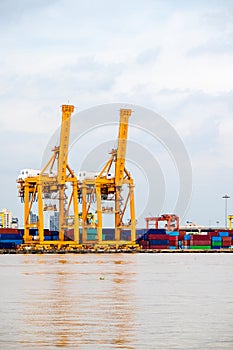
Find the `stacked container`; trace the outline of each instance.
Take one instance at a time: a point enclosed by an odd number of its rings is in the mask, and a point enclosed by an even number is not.
[[[212,244],[212,249],[220,249],[222,246],[222,237],[218,236],[212,236],[212,241],[211,246]]]
[[[210,250],[211,248],[211,239],[209,235],[208,234],[202,235],[204,234],[195,234],[197,235],[192,235],[190,238],[190,249],[205,250]]]
[[[222,248],[229,248],[231,247],[232,239],[233,238],[229,237],[229,232],[225,231],[223,232],[219,232],[219,235],[222,239]]]
[[[3,229],[1,230],[0,239],[0,249],[11,249],[15,248],[21,244],[23,243],[22,234],[17,232],[17,230],[11,231],[10,230],[12,229]],[[6,233],[1,233],[3,232],[8,232]]]
[[[152,249],[169,249],[169,235],[166,234],[166,230],[164,229],[149,229],[147,233],[147,238],[149,242],[149,248]]]
[[[190,245],[191,235],[189,234],[185,234],[183,237],[182,245],[182,249],[190,249]]]
[[[167,231],[168,238],[169,242],[169,249],[175,250],[173,249],[178,249],[179,233],[178,231],[171,231],[173,232]]]

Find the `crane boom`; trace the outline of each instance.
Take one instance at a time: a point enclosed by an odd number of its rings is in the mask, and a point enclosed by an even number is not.
[[[60,136],[59,156],[58,161],[58,184],[65,184],[66,180],[66,173],[68,157],[69,138],[70,132],[70,128],[71,114],[72,114],[74,110],[74,106],[72,105],[62,105],[62,122]]]
[[[120,112],[120,121],[118,137],[118,144],[116,160],[115,169],[115,184],[117,187],[121,187],[123,182],[124,175],[125,169],[126,146],[127,145],[128,125],[128,121],[131,114],[131,109],[121,109]]]

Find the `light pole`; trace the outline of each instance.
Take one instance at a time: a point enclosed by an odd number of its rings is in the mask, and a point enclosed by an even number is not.
[[[221,198],[225,199],[225,227],[227,230],[227,199],[228,199],[231,197],[227,195],[227,194],[225,195]]]

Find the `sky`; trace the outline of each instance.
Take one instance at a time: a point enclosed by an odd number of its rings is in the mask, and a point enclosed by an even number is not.
[[[1,41],[0,68],[0,142],[1,186],[0,208],[9,208],[22,224],[23,208],[17,196],[17,176],[22,168],[40,168],[44,151],[50,139],[59,126],[61,118],[61,104],[72,103],[79,112],[99,105],[117,103],[141,106],[155,112],[166,120],[180,137],[189,156],[192,169],[192,195],[182,222],[191,221],[197,224],[215,226],[218,220],[220,226],[224,226],[225,202],[222,196],[227,194],[231,197],[228,201],[228,213],[233,215],[233,163],[232,159],[233,139],[233,3],[229,0],[192,0],[188,1],[156,0],[109,0],[87,1],[72,0],[0,0],[0,37]],[[145,138],[139,135],[137,144],[145,145]],[[172,209],[165,203],[162,212],[168,212]],[[173,191],[168,190],[167,196],[173,196]],[[176,178],[173,187],[178,186]],[[141,201],[139,194],[136,200]]]

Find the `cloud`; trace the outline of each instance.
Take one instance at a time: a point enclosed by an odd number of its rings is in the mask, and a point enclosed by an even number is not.
[[[7,136],[13,145],[7,144],[8,159],[2,158],[2,167],[17,174],[20,166],[38,159],[40,149],[39,142],[49,138],[59,125],[61,117],[60,106],[64,103],[74,103],[80,110],[96,105],[113,102],[131,103],[151,108],[164,116],[177,129],[188,148],[195,169],[213,173],[212,182],[219,183],[219,166],[231,171],[229,161],[231,144],[232,96],[232,78],[233,73],[232,56],[232,1],[212,1],[210,6],[209,1],[144,1],[85,1],[65,0],[38,1],[21,0],[7,1],[1,0],[0,5],[0,26],[1,46],[0,69],[0,125],[3,136],[0,144],[2,149],[6,148]]]

